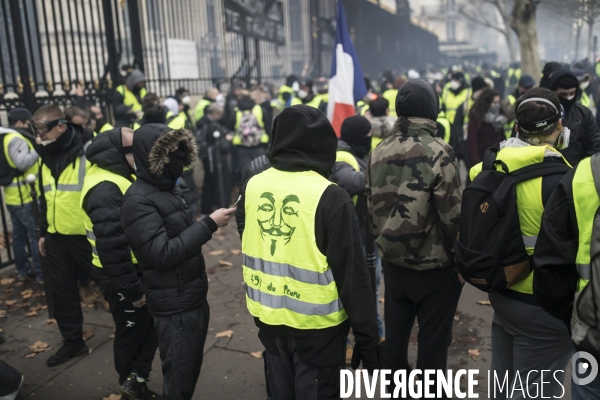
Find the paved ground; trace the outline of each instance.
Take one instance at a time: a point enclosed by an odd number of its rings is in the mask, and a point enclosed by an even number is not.
[[[84,307],[85,321],[84,331],[94,332],[88,343],[92,353],[55,368],[48,368],[44,362],[62,342],[55,323],[48,326],[46,310],[40,309],[37,316],[25,316],[31,309],[44,304],[43,298],[34,297],[41,291],[37,285],[30,283],[18,287],[16,282],[6,284],[0,286],[0,327],[6,334],[7,342],[0,346],[0,358],[17,368],[25,375],[25,385],[17,399],[64,400],[101,399],[118,392],[117,377],[112,364],[112,320],[99,303],[94,307]],[[257,337],[257,330],[245,307],[241,272],[240,241],[233,225],[211,241],[204,249],[210,283],[208,298],[211,309],[211,317],[203,367],[194,399],[266,399],[263,373],[263,359],[255,358],[252,353],[262,351],[263,347]],[[449,369],[480,368],[479,398],[487,398],[487,373],[491,360],[490,330],[492,313],[491,306],[476,304],[487,299],[487,295],[466,285],[455,318],[453,343],[450,348]],[[157,353],[149,387],[157,391],[161,388],[160,360]],[[42,352],[31,358],[25,358],[32,351],[27,347],[39,340],[54,348],[48,352]],[[415,326],[410,348],[411,360],[416,360],[416,333],[419,327]],[[14,277],[14,272],[9,269],[0,272],[0,278]],[[21,292],[30,288],[34,298],[23,299]],[[217,334],[231,330],[231,337],[216,338]],[[2,318],[2,310],[6,310],[6,317]],[[11,306],[11,299],[17,301]]]

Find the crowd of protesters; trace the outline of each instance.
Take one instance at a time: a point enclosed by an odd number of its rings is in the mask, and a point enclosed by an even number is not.
[[[110,119],[97,104],[86,101],[82,88],[76,88],[69,108],[47,103],[36,110],[16,108],[8,113],[9,127],[0,129],[4,151],[0,161],[0,181],[13,226],[13,250],[19,279],[50,285],[53,309],[64,344],[46,363],[53,367],[90,352],[82,338],[83,315],[80,306],[96,283],[115,322],[114,361],[124,399],[191,399],[201,370],[210,314],[207,296],[208,284],[201,247],[235,215],[242,242],[243,275],[249,312],[255,319],[264,348],[268,396],[274,399],[339,397],[339,370],[348,364],[355,368],[409,370],[408,346],[415,317],[419,323],[417,369],[446,370],[454,317],[465,280],[477,286],[482,280],[460,275],[470,266],[468,234],[458,240],[459,228],[473,223],[470,215],[462,214],[464,181],[483,182],[489,170],[514,171],[546,162],[560,168],[516,182],[516,200],[527,267],[500,290],[489,290],[494,316],[492,331],[492,370],[513,380],[520,373],[545,369],[563,372],[574,351],[570,333],[587,336],[581,322],[571,315],[573,298],[584,293],[595,260],[590,255],[594,216],[600,202],[595,191],[575,189],[575,182],[594,186],[595,154],[600,152],[598,76],[590,65],[546,63],[541,81],[521,73],[520,67],[454,66],[448,69],[383,73],[378,81],[365,78],[368,94],[356,103],[356,115],[346,119],[336,133],[327,119],[327,78],[289,75],[282,86],[231,84],[227,94],[211,86],[194,105],[186,87],[163,99],[148,90],[143,72],[132,69],[114,92]],[[25,377],[0,360],[0,395],[15,397]],[[151,392],[146,384],[157,348],[162,362],[163,395]],[[33,202],[26,177],[36,175],[40,217],[38,238],[32,212],[38,205]],[[598,379],[584,388],[573,384],[573,398],[581,399],[600,394]],[[382,278],[385,283],[385,313],[381,317],[375,303]],[[546,391],[558,396],[564,375]],[[460,163],[471,172],[461,180]],[[542,383],[543,376],[527,380],[530,385]],[[42,261],[49,265],[47,277],[42,272]],[[347,339],[351,328],[355,346]],[[592,206],[581,203],[593,196]]]

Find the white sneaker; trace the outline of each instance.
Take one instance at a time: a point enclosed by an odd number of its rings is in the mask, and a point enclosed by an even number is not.
[[[23,384],[24,380],[24,376],[22,374],[21,382],[18,389],[14,392],[10,394],[0,397],[0,400],[15,400]]]

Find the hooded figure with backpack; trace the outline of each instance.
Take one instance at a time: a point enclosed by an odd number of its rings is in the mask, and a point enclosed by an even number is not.
[[[241,170],[254,159],[259,157],[265,153],[266,146],[270,140],[265,130],[265,125],[262,108],[246,93],[239,101],[236,111],[235,126],[234,124],[235,133],[232,142],[237,151],[238,163],[239,170]]]
[[[501,143],[499,149],[490,149],[484,154],[483,162],[476,165],[469,171],[472,182],[466,189],[463,198],[460,234],[455,251],[461,273],[467,282],[489,293],[489,299],[494,310],[492,329],[492,370],[501,379],[508,375],[509,383],[496,398],[510,398],[510,389],[527,375],[528,393],[543,384],[545,396],[562,396],[564,373],[573,351],[566,325],[543,311],[534,294],[532,262],[544,210],[550,196],[564,174],[570,170],[570,165],[559,151],[567,147],[569,132],[562,124],[564,113],[557,95],[547,89],[533,88],[516,102],[516,126],[517,136]],[[542,369],[551,371],[545,378],[542,373]],[[543,261],[538,265],[543,268]]]

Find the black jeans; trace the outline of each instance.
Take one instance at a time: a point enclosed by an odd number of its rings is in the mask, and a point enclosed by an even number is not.
[[[446,268],[422,271],[412,270],[383,261],[383,268],[385,283],[385,301],[384,305],[387,349],[384,363],[386,369],[411,371],[408,359],[408,349],[410,336],[416,316],[419,325],[418,336],[418,352],[416,368],[421,370],[430,369],[437,369],[446,370],[448,350],[452,337],[452,326],[462,288],[457,275],[451,268]]]
[[[117,291],[113,289],[109,279],[105,277],[101,269],[95,268],[95,276],[104,297],[109,304],[115,326],[114,351],[114,358],[115,368],[119,376],[119,383],[123,384],[129,374],[133,372],[144,378],[148,379],[152,366],[152,362],[158,346],[158,334],[155,329],[153,320],[146,306],[137,308]]]
[[[5,396],[13,393],[19,389],[22,379],[22,375],[14,368],[8,364],[0,360],[0,396]]]
[[[163,395],[181,399],[188,400],[192,398],[201,369],[203,358],[203,351],[208,329],[210,313],[208,302],[205,300],[201,306],[168,316],[154,316],[155,326],[159,336],[159,347],[162,364],[163,382]]]
[[[339,399],[340,395],[340,370],[345,367],[345,351],[348,329],[345,324],[340,330],[319,335],[300,337],[281,336],[268,334],[262,329],[259,333],[259,337],[266,349],[266,379],[270,395],[272,400],[306,400]]]
[[[93,266],[92,261],[92,248],[85,235],[75,235],[47,234],[45,240],[46,260],[52,284],[52,291],[55,319],[66,344],[73,345],[83,343],[82,334],[83,315],[81,309],[78,282],[79,270],[82,269],[86,273],[91,276]]]

